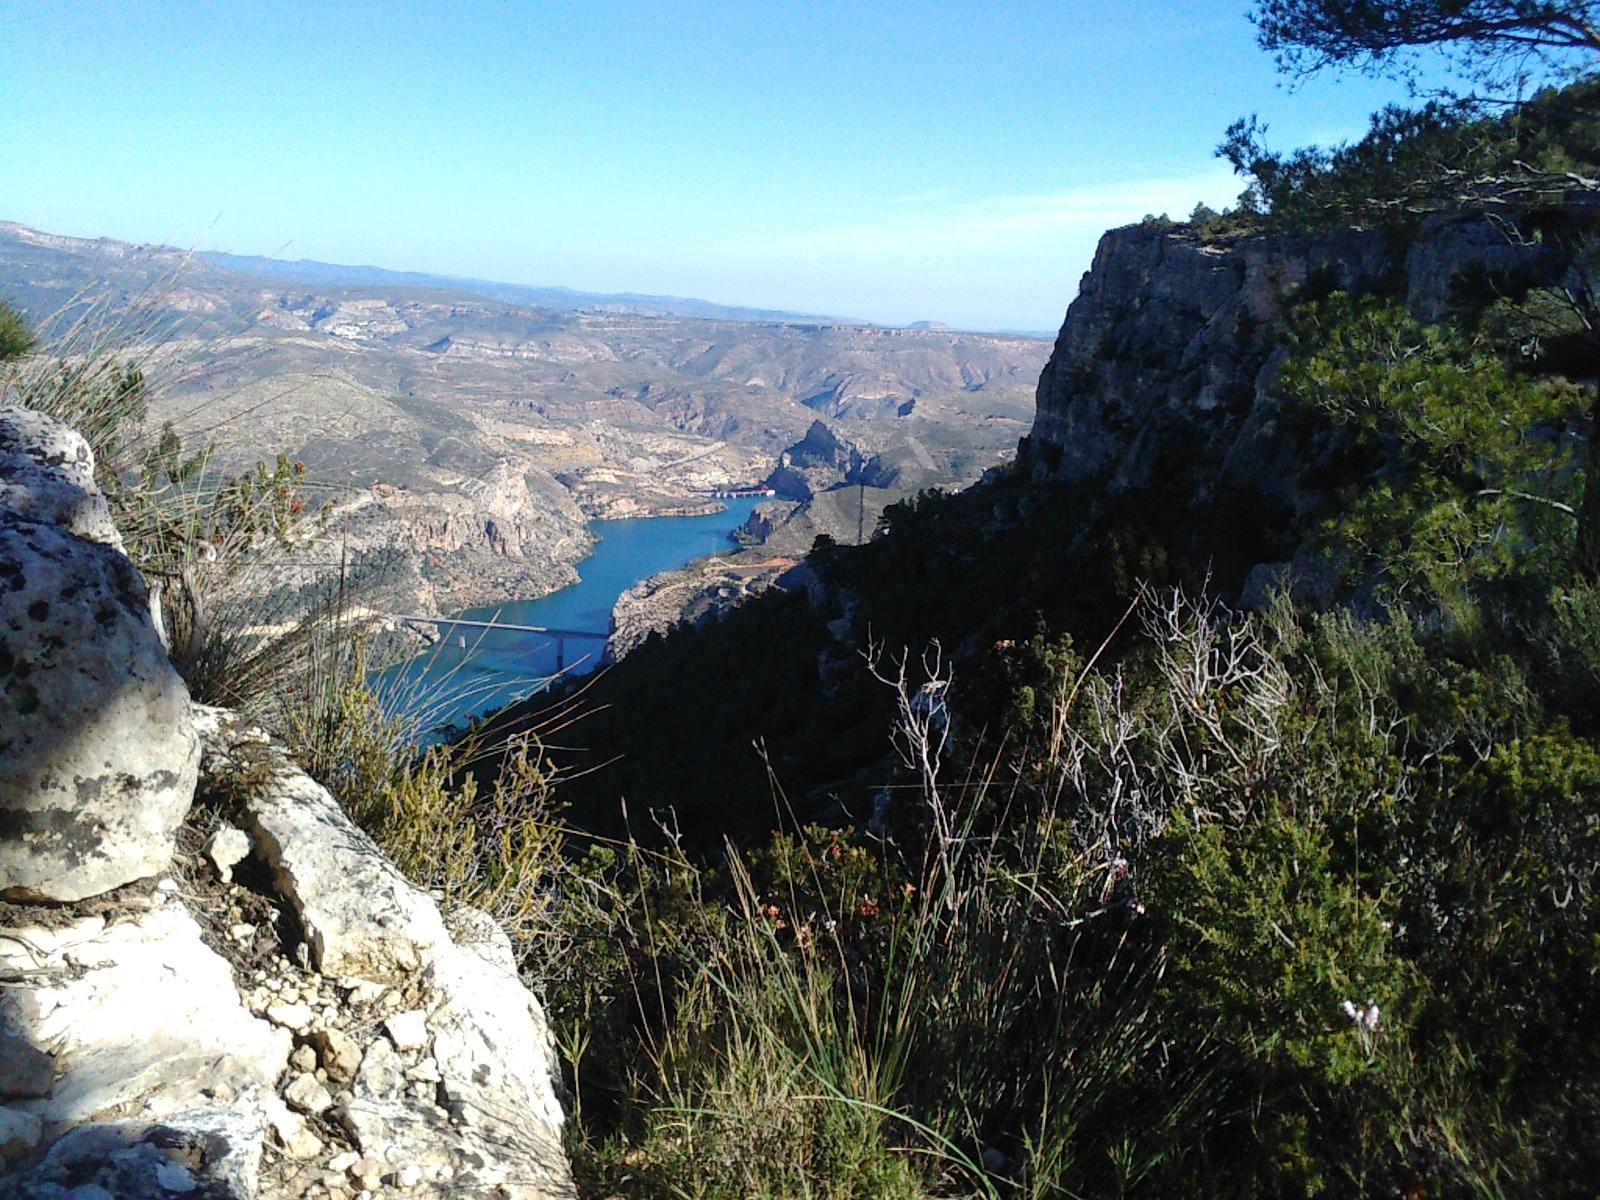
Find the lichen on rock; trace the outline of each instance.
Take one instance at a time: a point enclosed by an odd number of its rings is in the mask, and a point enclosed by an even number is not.
[[[520,983],[503,933],[482,913],[456,913],[454,938],[433,898],[413,885],[285,752],[223,710],[197,710],[156,635],[144,584],[106,521],[86,445],[72,430],[23,409],[0,409],[0,900],[0,1120],[0,1199],[228,1197],[491,1195],[532,1200],[572,1197],[550,1035],[538,1000]],[[226,770],[243,752],[265,765],[227,826],[210,807],[191,810],[199,774]],[[181,828],[189,857],[174,861]]]
[[[0,898],[72,902],[161,872],[171,858],[173,836],[192,802],[199,752],[186,689],[155,633],[143,580],[113,540],[88,540],[100,528],[83,514],[104,508],[63,500],[65,493],[94,496],[91,462],[79,436],[55,422],[15,408],[0,411],[0,452],[5,464],[0,499]]]

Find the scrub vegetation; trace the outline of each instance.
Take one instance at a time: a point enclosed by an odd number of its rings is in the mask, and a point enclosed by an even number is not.
[[[1273,529],[1236,496],[1167,474],[1140,491],[1109,494],[1002,473],[962,495],[926,493],[891,507],[867,545],[816,544],[807,590],[760,597],[711,626],[648,642],[611,673],[418,756],[366,690],[360,626],[337,604],[288,649],[298,692],[265,717],[410,874],[503,920],[557,1027],[570,1099],[569,1145],[585,1194],[600,1197],[1560,1196],[1592,1194],[1600,1157],[1600,590],[1595,405],[1595,81],[1574,68],[1526,103],[1493,114],[1476,101],[1381,114],[1357,146],[1272,157],[1241,124],[1225,146],[1249,184],[1236,212],[1196,215],[1197,234],[1225,238],[1381,223],[1399,239],[1432,213],[1482,210],[1564,255],[1576,284],[1465,294],[1447,318],[1424,323],[1392,297],[1306,288],[1294,298],[1273,388],[1282,421],[1327,462],[1320,508]],[[130,552],[156,576],[183,578],[174,548],[238,545],[237,563],[304,523],[292,462],[196,492],[204,466],[174,442],[119,443],[142,415],[139,371],[112,362],[61,393],[85,402],[121,519],[133,518]],[[1518,14],[1562,41],[1531,50],[1565,68],[1595,47],[1590,4],[1294,4],[1259,5],[1263,41],[1298,67],[1377,65],[1470,17],[1468,60],[1501,71]],[[1317,586],[1241,600],[1252,565],[1292,559],[1317,565]],[[265,646],[259,634],[190,676],[201,696]],[[58,354],[7,393],[63,412],[38,383],[76,360]],[[27,327],[0,309],[0,356],[28,355]]]
[[[1430,324],[1390,297],[1305,288],[1294,300],[1274,389],[1284,421],[1324,451],[1323,506],[1292,529],[1271,528],[1220,489],[1197,505],[1185,479],[1114,497],[1002,477],[957,497],[927,494],[892,508],[866,547],[816,546],[810,594],[766,597],[708,629],[649,643],[587,693],[592,709],[555,756],[576,772],[615,752],[623,759],[566,783],[579,902],[553,910],[573,940],[558,970],[534,967],[564,1031],[574,1099],[573,1152],[595,1196],[1490,1196],[1584,1194],[1594,1179],[1600,1071],[1588,1030],[1600,967],[1600,596],[1589,535],[1596,347],[1593,297],[1594,81],[1577,78],[1500,112],[1457,101],[1380,115],[1366,142],[1272,159],[1229,135],[1248,189],[1234,213],[1201,215],[1201,236],[1292,235],[1378,224],[1401,244],[1431,214],[1488,211],[1509,237],[1541,240],[1571,266],[1562,288],[1483,288]],[[1234,608],[1251,564],[1300,555],[1320,568],[1319,586]],[[865,636],[854,653],[835,634],[840,621]]]
[[[751,731],[714,692],[722,671],[758,657],[781,677],[827,650],[827,632],[789,597],[755,605],[678,651],[672,638],[592,693],[625,722],[636,690],[669,689],[720,746],[683,773],[655,745],[691,736],[683,722],[635,742],[607,726],[595,745],[640,747],[628,794],[637,840],[591,846],[578,868],[589,901],[555,913],[572,928],[572,954],[541,982],[566,1031],[575,1098],[575,1150],[598,1195],[1576,1195],[1593,1176],[1600,1075],[1590,1036],[1600,947],[1600,592],[1575,552],[1587,394],[1458,327],[1424,327],[1391,304],[1336,295],[1305,305],[1280,388],[1295,418],[1347,442],[1351,476],[1306,539],[1333,565],[1332,599],[1238,612],[1209,597],[1239,591],[1225,552],[1191,555],[1181,513],[1140,502],[1108,515],[1083,560],[1060,564],[1080,507],[1061,495],[1002,536],[980,536],[1006,486],[906,505],[876,543],[814,555],[817,571],[894,644],[982,646],[978,652],[876,657],[811,705],[811,725],[741,763],[732,746]],[[894,730],[894,769],[880,805],[853,805],[839,776],[790,799],[781,788],[812,746],[850,744],[887,725]],[[1037,634],[1005,645],[986,631],[1033,610]]]

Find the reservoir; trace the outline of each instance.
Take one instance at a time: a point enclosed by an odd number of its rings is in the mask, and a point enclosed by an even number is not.
[[[373,682],[385,711],[410,713],[422,732],[491,711],[540,689],[562,670],[573,676],[594,669],[603,651],[616,597],[639,581],[702,556],[734,549],[730,534],[764,498],[738,497],[724,500],[724,511],[708,515],[591,521],[589,529],[597,541],[594,553],[577,565],[581,581],[537,599],[472,608],[453,615],[464,620],[587,632],[599,637],[566,637],[561,648],[551,635],[462,626],[440,625],[441,641],[414,660],[381,673]],[[558,667],[558,649],[565,661]]]

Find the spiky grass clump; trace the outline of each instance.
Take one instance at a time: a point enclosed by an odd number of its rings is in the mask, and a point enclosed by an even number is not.
[[[383,571],[366,562],[358,574],[328,544],[319,493],[302,464],[270,454],[240,476],[217,471],[208,446],[186,446],[173,426],[152,424],[151,400],[198,368],[198,349],[167,302],[176,283],[176,272],[129,300],[77,296],[42,322],[38,335],[10,308],[3,309],[11,342],[28,350],[0,372],[0,402],[20,405],[57,418],[83,434],[95,458],[96,475],[131,560],[139,567],[153,593],[152,610],[173,660],[197,700],[233,707],[252,720],[272,722],[274,701],[291,678],[309,668],[312,645],[360,640],[369,632],[375,616],[361,603],[382,581]]]

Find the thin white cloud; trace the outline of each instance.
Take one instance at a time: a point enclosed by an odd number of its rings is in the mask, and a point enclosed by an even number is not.
[[[910,211],[884,212],[859,222],[796,233],[770,247],[780,253],[853,256],[865,254],[883,258],[938,252],[976,252],[1018,249],[1032,242],[1040,251],[1064,236],[1098,235],[1102,230],[1137,221],[1147,214],[1166,213],[1177,219],[1185,218],[1198,201],[1218,206],[1231,202],[1242,186],[1229,169],[1221,165],[1167,178],[1135,179],[1081,186],[1047,193],[1002,195],[966,201],[940,203],[935,196],[915,206],[911,197],[893,202]]]

